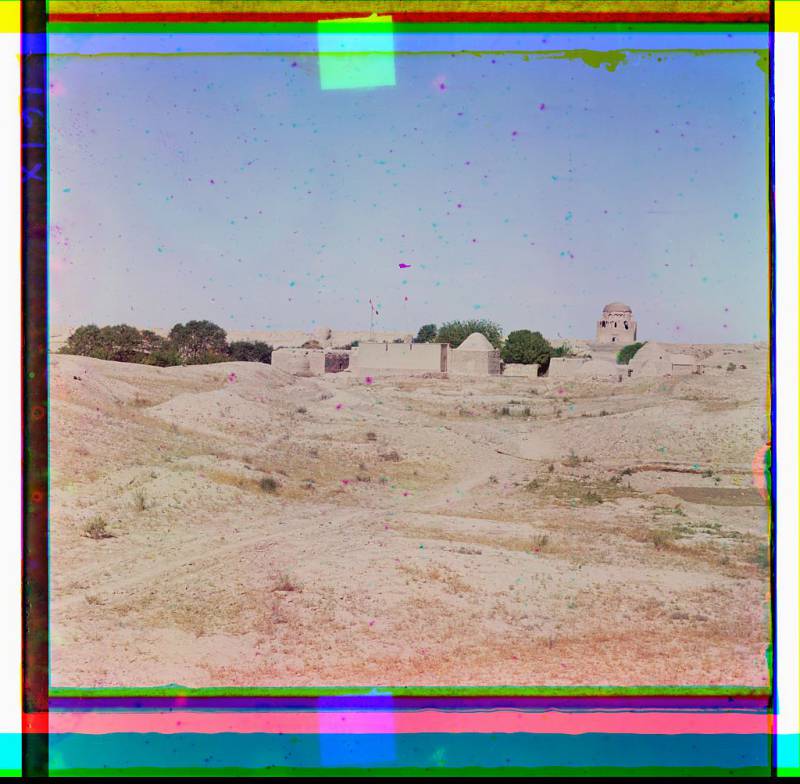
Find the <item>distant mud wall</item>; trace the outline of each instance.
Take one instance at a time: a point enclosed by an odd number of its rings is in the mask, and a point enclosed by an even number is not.
[[[359,372],[395,371],[413,373],[418,372],[422,373],[431,372],[439,373],[446,371],[447,353],[447,345],[432,343],[360,343],[358,349],[358,358],[357,363]]]

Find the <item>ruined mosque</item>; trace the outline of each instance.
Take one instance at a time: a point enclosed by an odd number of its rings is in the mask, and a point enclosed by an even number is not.
[[[596,323],[595,340],[577,342],[583,345],[573,356],[551,358],[544,374],[537,365],[504,364],[499,352],[481,333],[473,333],[455,349],[448,343],[415,343],[411,335],[395,340],[368,340],[347,349],[320,346],[317,340],[313,346],[278,348],[272,353],[272,363],[275,368],[297,375],[312,376],[335,372],[356,372],[365,376],[398,375],[463,376],[472,377],[507,376],[536,377],[542,375],[552,378],[569,379],[589,378],[619,380],[632,377],[687,374],[703,372],[698,360],[691,355],[671,353],[663,344],[645,343],[626,366],[617,363],[617,355],[620,349],[637,341],[637,324],[632,309],[623,302],[611,302],[603,308],[601,317]]]

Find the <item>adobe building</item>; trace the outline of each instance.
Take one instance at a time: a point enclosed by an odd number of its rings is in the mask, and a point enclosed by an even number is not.
[[[361,342],[350,364],[351,368],[360,373],[375,375],[383,373],[415,375],[424,374],[448,374],[470,376],[500,375],[501,371],[500,354],[482,334],[473,333],[455,350],[445,343],[412,343]]]
[[[472,334],[455,349],[448,348],[447,368],[448,374],[474,376],[499,375],[502,369],[500,354],[483,334],[477,332]]]
[[[626,304],[619,302],[611,302],[604,307],[601,319],[597,323],[595,343],[600,344],[612,344],[622,346],[636,342],[637,324],[633,317],[631,308]]]

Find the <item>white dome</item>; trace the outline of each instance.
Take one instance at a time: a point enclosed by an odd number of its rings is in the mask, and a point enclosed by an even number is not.
[[[470,335],[456,350],[475,351],[493,351],[494,348],[488,339],[483,334],[475,332]]]

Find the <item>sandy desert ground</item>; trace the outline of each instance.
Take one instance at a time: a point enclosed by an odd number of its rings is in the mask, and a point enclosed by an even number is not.
[[[378,378],[371,384],[351,373],[297,379],[265,365],[240,363],[162,369],[59,355],[51,355],[51,645],[53,686],[251,685],[268,686],[375,685],[766,685],[769,618],[768,512],[752,481],[752,458],[767,437],[767,350],[762,346],[720,346],[707,358],[705,375],[612,382],[509,378],[464,379]]]

